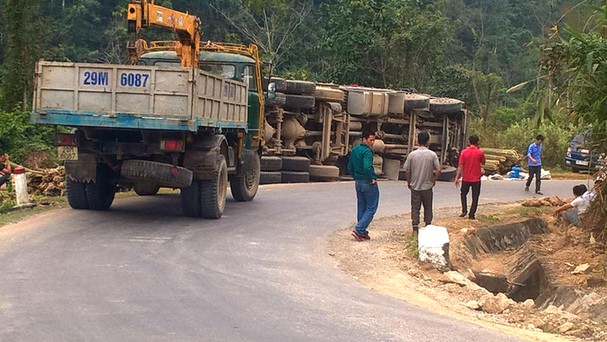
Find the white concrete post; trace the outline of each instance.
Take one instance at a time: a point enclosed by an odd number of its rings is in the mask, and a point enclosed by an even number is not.
[[[17,167],[13,169],[14,181],[16,196],[17,206],[22,206],[30,204],[28,196],[27,187],[27,178],[25,173],[25,169],[21,167]]]

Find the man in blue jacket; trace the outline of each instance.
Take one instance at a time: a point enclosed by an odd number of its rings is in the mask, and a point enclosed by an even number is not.
[[[535,193],[539,195],[543,195],[540,189],[541,185],[541,174],[542,164],[541,160],[542,150],[542,145],[544,138],[542,135],[537,135],[534,142],[529,145],[527,153],[529,170],[529,176],[526,183],[525,191],[529,191],[529,187],[534,177],[536,178],[535,185]]]
[[[375,141],[375,133],[371,131],[365,130],[362,134],[362,143],[352,149],[350,155],[348,166],[348,170],[354,179],[357,199],[357,223],[351,235],[358,241],[371,240],[367,229],[377,210],[379,202],[379,191],[377,183],[377,176],[374,170],[373,163],[373,154],[372,147]]]

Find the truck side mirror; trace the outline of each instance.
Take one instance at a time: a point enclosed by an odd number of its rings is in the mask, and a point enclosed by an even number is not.
[[[272,82],[268,84],[268,88],[267,95],[268,99],[274,99],[276,96],[276,87],[275,83]]]

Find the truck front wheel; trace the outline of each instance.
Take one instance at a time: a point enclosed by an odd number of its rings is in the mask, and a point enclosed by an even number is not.
[[[217,157],[215,167],[214,178],[210,180],[200,180],[200,189],[202,213],[202,217],[216,219],[221,217],[224,211],[226,200],[228,179],[227,174],[227,166],[225,158],[223,155],[219,154]]]
[[[96,174],[96,178],[94,182],[88,182],[85,186],[86,196],[89,208],[95,210],[108,210],[112,203],[113,202],[116,190],[116,186],[111,179],[112,171],[106,164],[98,164]]]
[[[243,157],[242,173],[239,175],[231,177],[230,182],[231,193],[234,199],[238,201],[252,201],[258,190],[260,178],[260,168],[261,168],[259,156],[253,151],[248,149],[244,150]]]

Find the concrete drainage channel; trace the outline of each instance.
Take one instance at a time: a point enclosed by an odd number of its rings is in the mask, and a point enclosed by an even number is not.
[[[469,269],[474,273],[476,283],[494,294],[503,293],[511,299],[517,302],[523,302],[528,299],[533,299],[537,308],[545,309],[553,305],[575,314],[585,312],[593,319],[607,319],[607,298],[599,298],[595,294],[587,294],[581,293],[568,286],[559,285],[551,279],[550,271],[544,267],[541,259],[534,250],[536,245],[531,242],[534,235],[544,234],[548,232],[548,226],[546,222],[540,219],[535,218],[519,222],[493,226],[479,229],[464,237],[455,257],[458,269]],[[492,263],[483,263],[483,259],[492,259]],[[495,265],[490,269],[485,269],[487,264]]]

